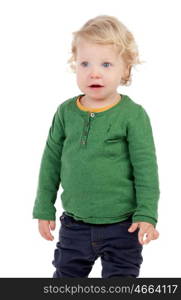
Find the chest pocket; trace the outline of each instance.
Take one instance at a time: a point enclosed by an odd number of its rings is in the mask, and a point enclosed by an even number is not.
[[[105,134],[104,143],[104,155],[110,159],[121,158],[119,157],[125,156],[125,155],[127,151],[127,145],[126,136],[121,128],[117,127],[115,128],[110,124]]]

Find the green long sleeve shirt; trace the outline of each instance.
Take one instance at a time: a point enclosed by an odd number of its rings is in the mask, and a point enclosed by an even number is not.
[[[121,100],[109,108],[98,111],[83,110],[78,103],[78,98],[84,95],[82,94],[65,101],[58,106],[54,115],[49,131],[41,160],[38,181],[38,185],[33,210],[33,218],[48,220],[56,220],[56,214],[55,202],[60,184],[63,190],[61,194],[62,206],[66,214],[71,216],[75,219],[94,224],[108,224],[122,221],[132,215],[132,221],[137,222],[142,221],[151,223],[155,226],[158,219],[158,202],[160,193],[159,189],[158,168],[152,130],[149,117],[143,106],[135,102],[128,96],[122,94]]]

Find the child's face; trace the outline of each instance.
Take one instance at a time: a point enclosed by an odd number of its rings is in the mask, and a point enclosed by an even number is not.
[[[110,45],[102,45],[96,44],[89,42],[84,39],[80,38],[78,42],[77,48],[76,65],[76,71],[77,83],[81,91],[86,95],[93,99],[102,99],[114,94],[120,84],[121,77],[124,75],[125,69],[124,63],[121,57],[116,50]],[[95,88],[89,86],[93,84],[98,84],[103,87]]]

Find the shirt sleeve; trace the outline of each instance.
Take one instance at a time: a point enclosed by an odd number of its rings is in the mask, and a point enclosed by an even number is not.
[[[54,205],[56,200],[57,194],[61,180],[60,176],[61,166],[61,156],[63,145],[64,137],[65,139],[64,133],[64,129],[63,124],[61,118],[59,105],[53,117],[52,123],[50,127],[48,135],[41,160],[38,180],[38,184],[35,201],[33,209],[33,218],[48,220],[55,220],[56,209]]]
[[[131,162],[133,169],[134,182],[135,186],[136,194],[136,199],[137,205],[136,210],[133,215],[133,222],[139,222],[141,221],[150,223],[155,226],[157,222],[158,216],[158,202],[160,193],[159,186],[158,169],[155,146],[153,136],[150,120],[148,115],[144,108],[140,104],[139,106],[138,112],[136,117],[131,119],[128,123],[128,145]]]

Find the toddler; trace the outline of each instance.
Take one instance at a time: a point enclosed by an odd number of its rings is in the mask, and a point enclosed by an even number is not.
[[[55,268],[54,277],[88,277],[96,259],[100,256],[102,267],[101,278],[122,277],[138,277],[143,259],[142,253],[143,245],[158,238],[159,234],[156,228],[158,217],[159,183],[156,153],[150,120],[146,110],[127,95],[116,91],[120,85],[128,86],[131,82],[131,71],[133,66],[140,63],[137,46],[132,33],[115,16],[99,15],[85,23],[81,29],[73,33],[72,50],[72,55],[68,61],[76,76],[77,84],[82,93],[66,100],[58,106],[52,120],[41,161],[35,202],[33,209],[33,218],[38,219],[39,233],[47,240],[54,240],[51,231],[55,229],[56,212],[55,203],[60,182],[63,190],[61,197],[63,212],[60,217],[59,237],[54,254],[53,264]]]

